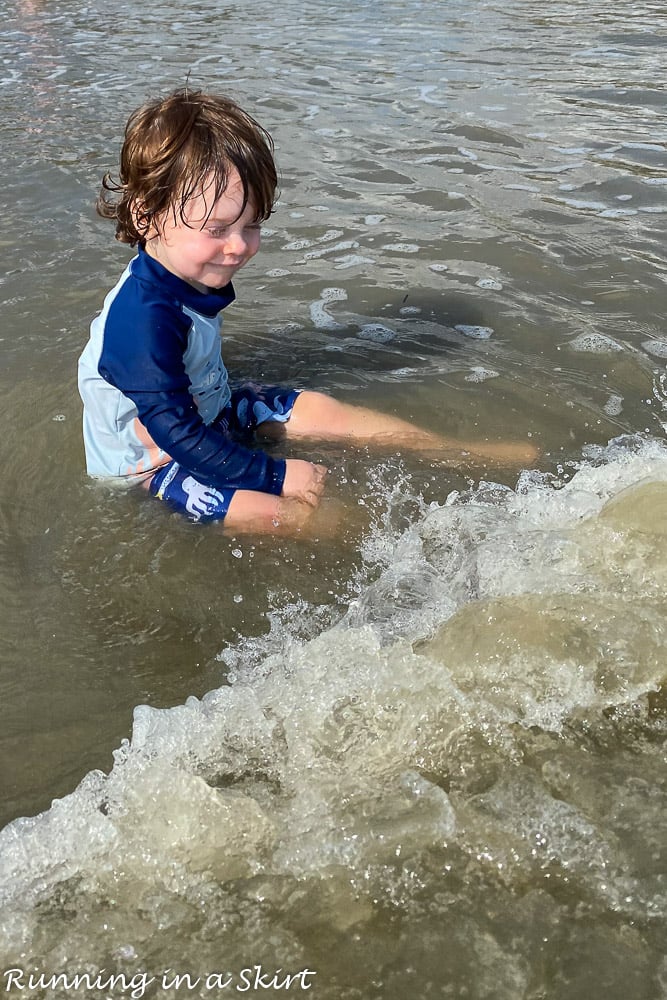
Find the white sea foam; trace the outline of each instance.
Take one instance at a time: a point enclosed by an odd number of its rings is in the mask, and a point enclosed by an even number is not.
[[[652,339],[642,342],[643,349],[652,356],[660,358],[667,358],[667,340]]]
[[[469,382],[483,382],[500,376],[498,371],[480,366],[474,366],[471,370],[465,377],[465,380]]]
[[[463,727],[515,724],[558,732],[571,712],[621,705],[658,685],[664,669],[658,622],[667,576],[667,452],[662,443],[621,439],[606,449],[593,449],[571,480],[554,489],[547,475],[526,472],[515,490],[489,483],[431,506],[398,534],[382,530],[368,537],[363,558],[376,568],[341,621],[305,643],[290,639],[288,607],[265,642],[268,654],[259,669],[236,662],[234,684],[170,709],[137,708],[131,742],[118,750],[111,774],[90,773],[78,789],[36,819],[17,821],[0,833],[0,887],[7,948],[24,948],[39,927],[43,949],[50,933],[66,947],[77,933],[77,921],[49,923],[48,911],[32,905],[67,884],[102,895],[113,891],[119,919],[112,936],[118,946],[142,949],[172,905],[198,894],[210,881],[219,886],[263,874],[274,879],[320,873],[340,865],[351,874],[394,855],[458,837],[459,817],[447,793],[411,765],[418,754],[441,755]],[[594,840],[582,861],[582,876],[603,896],[608,843],[572,804],[553,804],[542,788],[508,774],[486,802],[501,824],[522,824],[519,839],[528,838],[539,814],[552,852],[577,866],[575,846],[583,835]],[[132,918],[139,900],[161,899],[155,917]],[[357,814],[345,805],[362,797],[365,806]],[[532,808],[508,808],[530,798]],[[91,924],[92,948],[101,944]]]
[[[357,337],[379,343],[386,343],[392,340],[396,337],[396,333],[385,325],[378,323],[363,324],[357,334]]]
[[[336,330],[343,329],[344,325],[335,320],[327,310],[327,304],[334,302],[347,300],[347,292],[343,289],[333,287],[323,288],[320,294],[320,300],[311,303],[310,308],[311,319],[316,328],[328,330]]]
[[[608,353],[619,352],[623,350],[622,346],[612,338],[602,334],[596,333],[583,333],[568,342],[568,347],[575,351],[583,353]]]
[[[316,250],[311,250],[304,254],[304,260],[317,259],[333,253],[345,250],[355,249],[359,247],[359,242],[352,240],[338,242],[338,243]]]
[[[313,245],[313,241],[306,238],[302,238],[287,243],[282,246],[282,249],[288,251],[297,251],[305,249]]]
[[[610,416],[617,416],[621,414],[623,409],[623,396],[616,394],[612,394],[603,407],[605,413]]]
[[[483,326],[459,324],[454,328],[468,338],[482,340],[490,339],[494,332],[492,328]]]
[[[320,296],[321,300],[325,302],[344,301],[348,298],[347,292],[344,289],[336,287],[326,287],[321,291]]]
[[[381,249],[388,251],[398,253],[406,253],[411,254],[419,252],[420,246],[416,244],[399,242],[400,243],[394,243],[383,245]]]
[[[483,289],[498,290],[502,290],[503,286],[501,282],[496,279],[488,277],[481,277],[476,282],[476,286]]]

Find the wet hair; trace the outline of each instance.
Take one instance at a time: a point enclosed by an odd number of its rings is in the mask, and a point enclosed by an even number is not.
[[[116,239],[134,246],[145,244],[149,231],[158,231],[165,213],[172,212],[175,223],[184,222],[187,202],[205,189],[210,209],[224,192],[234,167],[239,173],[243,187],[242,214],[250,200],[256,211],[256,221],[262,222],[271,215],[277,182],[272,139],[267,131],[230,99],[183,87],[162,98],[146,102],[130,115],[126,126],[117,183],[109,173],[104,176],[96,206],[99,216],[116,220]]]

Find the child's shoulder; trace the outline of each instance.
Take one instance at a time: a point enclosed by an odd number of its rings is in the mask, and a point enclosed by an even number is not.
[[[183,311],[182,302],[166,284],[153,281],[141,268],[141,257],[134,257],[116,285],[107,296],[102,312],[97,321],[103,327],[105,340],[117,340],[137,349],[151,339],[183,341],[192,322]]]

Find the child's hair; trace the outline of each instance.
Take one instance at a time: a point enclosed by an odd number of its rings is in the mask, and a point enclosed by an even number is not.
[[[204,185],[211,183],[210,208],[226,189],[231,171],[235,168],[242,181],[244,197],[241,215],[249,199],[254,204],[258,221],[263,221],[271,215],[277,182],[272,139],[267,131],[230,99],[193,90],[186,87],[159,99],[147,102],[132,113],[127,123],[121,157],[118,184],[108,174],[104,176],[96,207],[99,215],[116,220],[116,239],[131,245],[144,245],[150,230],[159,231],[160,220],[170,210],[176,220],[185,222],[184,213],[188,200],[201,193]],[[119,196],[116,201],[108,197],[109,191]]]

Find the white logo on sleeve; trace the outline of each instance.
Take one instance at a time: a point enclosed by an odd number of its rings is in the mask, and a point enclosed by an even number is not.
[[[218,491],[201,483],[189,475],[183,479],[182,488],[187,495],[186,510],[198,518],[203,515],[209,516],[217,512],[224,498]]]

